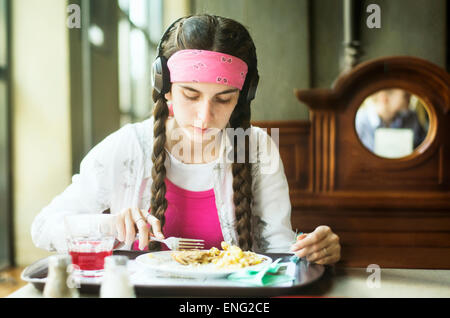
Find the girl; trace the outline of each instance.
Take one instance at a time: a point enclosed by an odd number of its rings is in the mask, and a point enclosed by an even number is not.
[[[141,249],[167,248],[163,245],[155,246],[153,241],[149,242],[149,231],[159,238],[173,236],[205,240],[205,248],[220,247],[221,240],[239,246],[244,250],[253,250],[259,252],[294,252],[299,256],[320,264],[332,264],[340,259],[339,237],[326,226],[319,226],[313,233],[296,238],[291,226],[290,217],[291,209],[288,185],[279,154],[274,142],[262,129],[250,125],[250,104],[255,92],[258,79],[256,50],[248,31],[238,22],[222,17],[203,14],[179,19],[167,29],[161,40],[153,70],[154,82],[153,98],[155,105],[152,117],[140,123],[126,125],[106,138],[91,150],[82,161],[79,174],[74,176],[71,185],[40,212],[32,224],[32,238],[37,247],[66,251],[62,218],[67,214],[82,213],[100,213],[108,209],[117,216],[118,239],[130,246],[135,240],[137,228],[138,239],[134,246]],[[266,169],[268,163],[272,169]]]

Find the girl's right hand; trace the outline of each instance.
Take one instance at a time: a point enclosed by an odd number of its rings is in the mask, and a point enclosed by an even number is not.
[[[139,240],[139,249],[143,250],[149,243],[150,228],[153,234],[159,239],[164,239],[164,236],[161,230],[161,225],[159,220],[147,212],[145,216],[139,208],[127,208],[117,215],[116,227],[118,236],[117,239],[121,242],[125,242],[126,245],[131,247],[136,238],[136,228]]]

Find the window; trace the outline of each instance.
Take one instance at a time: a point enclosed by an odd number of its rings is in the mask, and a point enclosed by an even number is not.
[[[0,270],[12,264],[11,229],[11,208],[12,204],[11,197],[11,190],[10,173],[11,169],[10,160],[10,114],[11,108],[9,104],[9,37],[9,0],[0,0]]]
[[[150,116],[153,104],[151,97],[151,68],[163,25],[163,3],[168,0],[94,0],[70,0],[69,3],[80,5],[83,26],[88,24],[89,28],[74,28],[69,31],[70,54],[72,151],[73,173],[78,173],[81,160],[92,147],[125,124],[142,121]]]
[[[151,112],[153,102],[151,96],[152,91],[151,82],[151,66],[156,54],[156,49],[162,32],[163,21],[162,9],[163,11],[163,0],[118,0],[119,8],[118,39],[119,53],[119,101],[121,117],[121,126],[126,124],[143,120],[149,117]]]

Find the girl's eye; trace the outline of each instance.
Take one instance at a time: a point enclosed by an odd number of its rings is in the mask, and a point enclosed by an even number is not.
[[[191,96],[185,95],[185,97],[189,100],[197,100],[198,98],[198,96]]]
[[[228,103],[232,100],[230,99],[225,100],[219,99],[217,99],[217,102],[224,104]]]
[[[232,99],[224,99],[226,100],[218,98],[216,100],[218,103],[225,104],[229,103],[231,100]],[[189,100],[194,101],[198,100],[198,96],[193,96],[183,95]]]

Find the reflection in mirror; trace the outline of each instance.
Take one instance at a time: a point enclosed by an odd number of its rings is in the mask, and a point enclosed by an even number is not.
[[[378,91],[366,98],[356,114],[355,123],[357,133],[359,138],[366,148],[378,156],[386,158],[398,158],[406,156],[412,153],[423,141],[427,135],[429,122],[429,115],[422,101],[414,95],[402,89],[393,88]]]

